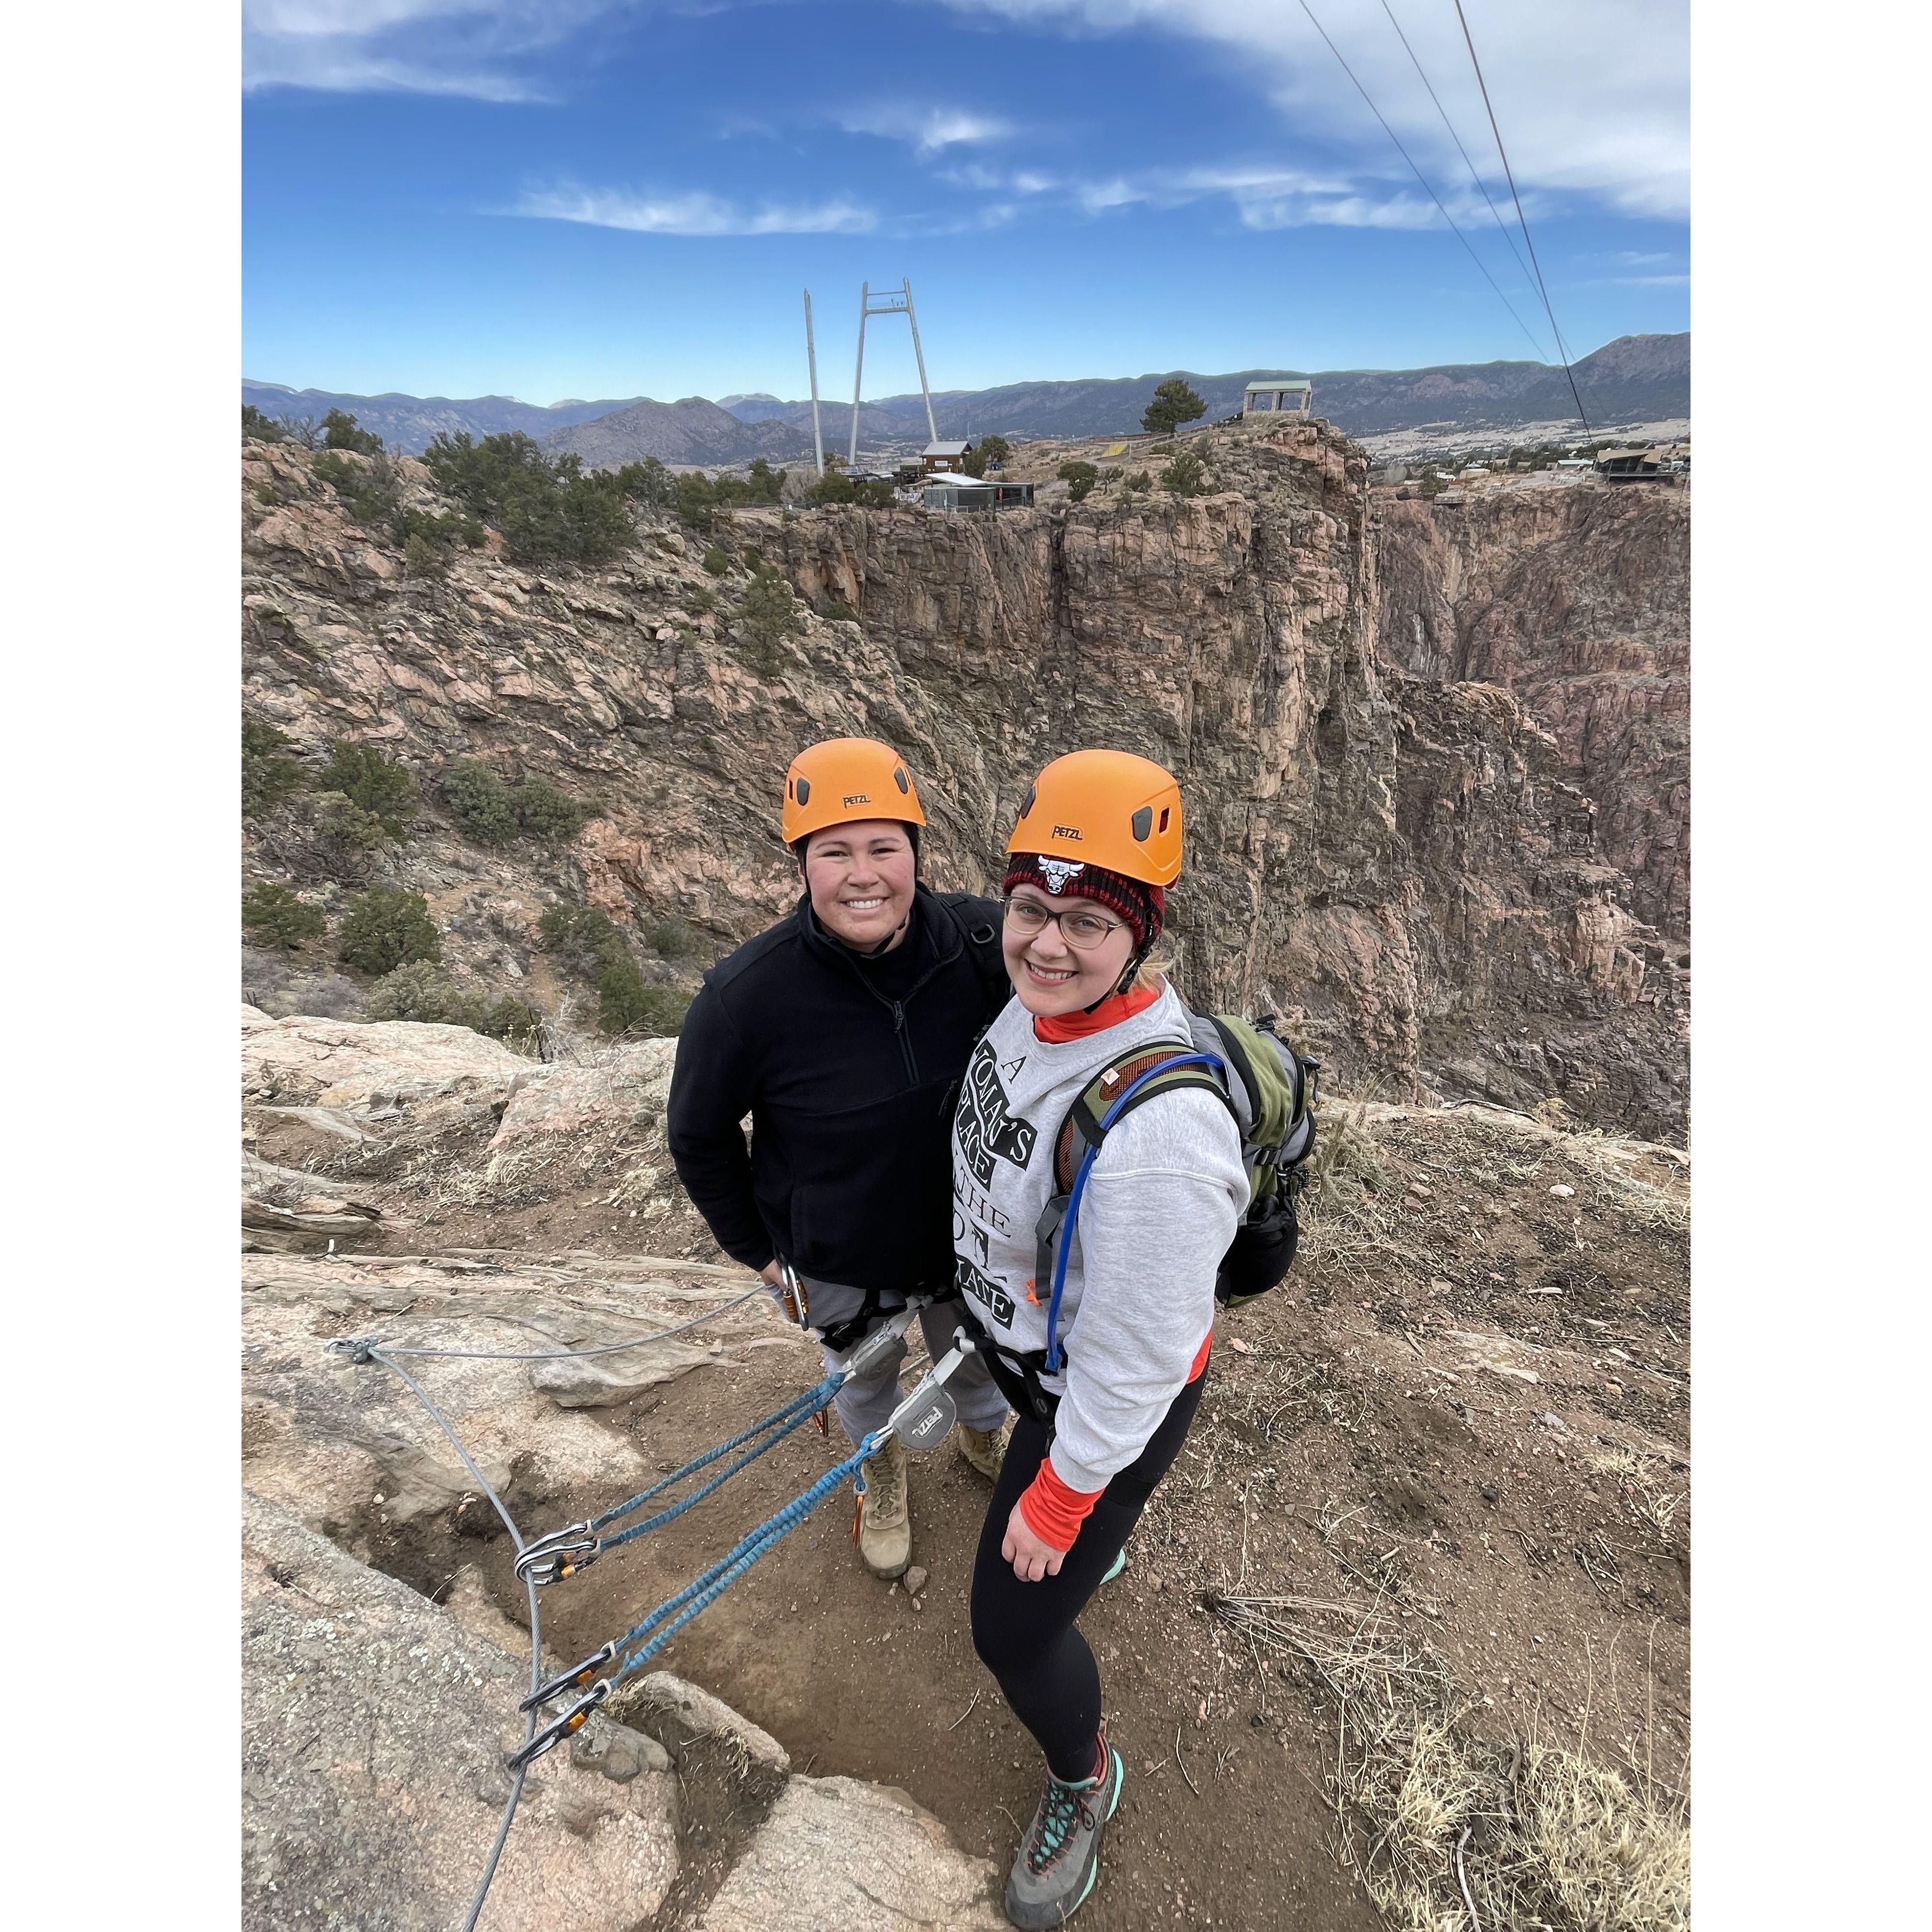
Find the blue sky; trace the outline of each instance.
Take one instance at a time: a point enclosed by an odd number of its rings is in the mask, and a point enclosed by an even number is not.
[[[940,388],[1171,368],[1401,367],[1552,352],[1540,302],[1483,196],[1512,212],[1452,0],[1308,0],[1308,4],[1482,258],[1516,316],[1471,260],[1297,0],[244,0],[244,372],[254,379],[352,391],[572,398],[806,392],[800,290],[812,290],[824,392],[849,394],[860,284],[911,278],[932,382]],[[1463,0],[1558,322],[1576,355],[1619,334],[1688,327],[1688,40],[1684,0]],[[916,386],[904,328],[874,324],[867,334],[868,396]]]

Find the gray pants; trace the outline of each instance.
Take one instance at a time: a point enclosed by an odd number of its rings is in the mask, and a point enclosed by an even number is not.
[[[904,1340],[862,1374],[844,1382],[836,1397],[836,1408],[842,1424],[856,1445],[869,1432],[883,1426],[902,1399],[898,1378],[906,1351]],[[1003,1424],[1010,1412],[1006,1399],[993,1382],[983,1358],[976,1353],[965,1358],[945,1383],[963,1424],[985,1432]],[[952,1348],[954,1330],[961,1324],[959,1303],[955,1301],[922,1308],[918,1318],[931,1358],[935,1364]],[[828,1372],[842,1366],[846,1357],[826,1348],[824,1358]]]

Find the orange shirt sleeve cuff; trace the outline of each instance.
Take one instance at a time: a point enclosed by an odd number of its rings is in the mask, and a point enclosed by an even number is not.
[[[1104,1491],[1082,1492],[1070,1488],[1056,1475],[1049,1459],[1042,1462],[1032,1483],[1019,1498],[1019,1508],[1027,1525],[1034,1534],[1062,1554],[1072,1546],[1082,1525]]]

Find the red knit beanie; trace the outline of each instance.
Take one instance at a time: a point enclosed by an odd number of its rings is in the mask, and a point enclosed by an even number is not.
[[[1031,884],[1052,897],[1089,898],[1118,915],[1133,932],[1136,952],[1144,953],[1159,937],[1165,916],[1165,890],[1092,863],[1070,863],[1030,854],[1013,854],[1002,884],[1003,895],[1010,895],[1018,884]]]

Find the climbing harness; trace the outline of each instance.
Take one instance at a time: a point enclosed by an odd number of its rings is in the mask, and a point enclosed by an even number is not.
[[[766,1417],[602,1514],[529,1541],[436,1405],[397,1356],[504,1360],[565,1360],[640,1346],[699,1325],[763,1292],[755,1288],[681,1325],[626,1342],[580,1349],[524,1354],[392,1347],[377,1337],[353,1336],[333,1340],[328,1346],[356,1364],[377,1364],[395,1374],[422,1405],[503,1523],[517,1552],[514,1568],[526,1592],[532,1637],[531,1690],[518,1707],[526,1719],[525,1742],[505,1760],[513,1780],[502,1816],[462,1932],[474,1932],[532,1765],[556,1745],[577,1734],[619,1685],[644,1667],[678,1633],[808,1516],[848,1477],[862,1492],[865,1466],[894,1434],[910,1449],[932,1447],[948,1432],[957,1412],[944,1383],[976,1346],[964,1327],[956,1329],[952,1346],[879,1429],[868,1433],[855,1450],[742,1538],[706,1570],[626,1632],[546,1682],[542,1677],[539,1588],[572,1577],[602,1553],[680,1516],[808,1420],[820,1420],[846,1379],[871,1367],[900,1342],[928,1298],[916,1298],[864,1338],[841,1367]],[[601,1534],[651,1499],[748,1443],[755,1446],[682,1501],[608,1538]],[[546,1723],[540,1714],[574,1691],[582,1694]],[[806,1326],[802,1288],[792,1316]]]

